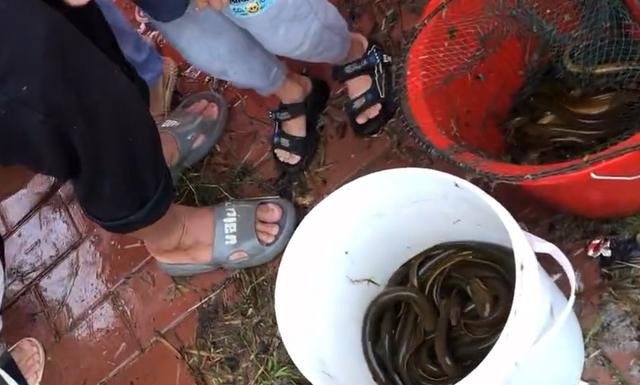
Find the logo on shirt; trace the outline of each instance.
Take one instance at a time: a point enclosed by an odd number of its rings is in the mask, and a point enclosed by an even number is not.
[[[231,9],[234,15],[239,18],[246,18],[258,15],[262,13],[270,6],[276,1],[274,0],[232,0],[230,6]]]

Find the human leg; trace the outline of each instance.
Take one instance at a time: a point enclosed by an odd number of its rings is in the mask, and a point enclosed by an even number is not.
[[[147,109],[140,90],[120,69],[125,63],[107,59],[104,54],[113,44],[94,40],[92,45],[68,21],[38,0],[24,0],[8,4],[0,15],[0,47],[11,51],[16,60],[0,64],[0,77],[10,79],[5,85],[5,97],[0,100],[3,113],[0,117],[0,162],[4,165],[23,165],[34,171],[72,182],[79,202],[89,218],[110,232],[131,234],[143,240],[149,250],[157,259],[167,263],[201,263],[211,270],[214,245],[214,224],[218,224],[212,208],[192,208],[171,204],[174,197],[172,180],[166,160],[176,159],[175,152],[185,152],[170,133],[160,135]],[[282,217],[282,204],[265,204],[255,208],[254,235],[263,243],[268,243],[279,236],[278,220]],[[217,114],[216,107],[206,102],[189,105],[192,114]],[[8,32],[29,20],[35,23],[18,42],[13,40]],[[224,257],[234,261],[254,257],[243,249],[227,249],[231,252]],[[96,20],[84,20],[85,28],[94,28],[100,25],[101,16]],[[55,47],[55,49],[31,49],[34,47]]]
[[[367,136],[376,134],[391,117],[396,109],[392,94],[391,59],[378,44],[357,33],[350,33],[346,22],[335,7],[326,0],[237,0],[222,11],[231,21],[250,32],[255,39],[270,52],[276,55],[309,62],[329,63],[335,66],[334,73],[335,79],[346,84],[351,101],[346,104],[345,108],[356,134]],[[292,121],[290,129],[300,136],[305,134],[304,126]]]
[[[315,148],[314,137],[306,137],[303,130],[307,125],[320,128],[322,121],[319,114],[325,109],[329,91],[327,84],[316,79],[313,83],[310,79],[286,71],[285,67],[274,54],[270,53],[244,29],[240,28],[222,13],[208,8],[197,10],[194,1],[180,19],[168,23],[152,22],[170,44],[179,51],[186,60],[209,75],[228,81],[240,88],[251,88],[263,95],[273,94],[279,98],[284,106],[298,105],[286,110],[283,106],[275,116],[283,117],[288,115],[289,119],[276,124],[275,142],[291,145],[291,152],[298,152],[297,156],[282,150],[277,150],[277,160],[285,161],[284,166],[295,165],[302,168],[311,157]],[[294,135],[288,127],[294,127],[302,125],[302,135]]]
[[[144,79],[149,88],[150,98],[150,111],[156,122],[164,119],[168,112],[177,77],[177,64],[171,59],[161,57],[155,46],[140,35],[125,18],[112,0],[95,0],[112,29],[119,46],[128,62],[134,67],[140,77]]]
[[[162,73],[162,58],[152,45],[139,35],[138,33],[125,18],[112,0],[95,0],[97,4],[100,8],[105,18],[111,27],[119,46],[129,63],[131,63],[136,70],[139,76],[143,78],[151,88],[158,82]]]
[[[240,88],[246,88],[253,89],[263,95],[269,95],[275,92],[283,83],[286,73],[286,68],[274,55],[266,51],[249,33],[238,27],[222,14],[209,8],[197,10],[193,1],[183,16],[176,20],[166,23],[152,20],[153,24],[171,46],[175,48],[184,58],[188,62],[209,75],[229,82]]]

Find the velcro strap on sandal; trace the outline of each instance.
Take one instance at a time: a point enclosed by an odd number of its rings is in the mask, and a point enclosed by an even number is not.
[[[273,142],[272,144],[274,149],[281,149],[295,155],[302,156],[306,153],[306,137],[293,136],[283,131],[279,126],[276,126],[273,138]]]
[[[334,80],[340,83],[350,80],[363,75],[371,75],[375,73],[376,67],[381,66],[387,66],[392,64],[392,58],[376,45],[371,45],[363,57],[350,62],[342,66],[334,66],[332,69],[332,76]]]
[[[347,115],[355,117],[359,115],[363,112],[377,104],[384,102],[384,97],[380,93],[378,89],[374,83],[368,90],[354,99],[349,100],[344,103],[344,108]]]
[[[9,352],[4,352],[0,357],[0,385],[29,385],[26,379],[18,367],[16,363],[12,357]]]
[[[282,122],[294,119],[294,118],[306,115],[306,106],[305,102],[300,102],[296,103],[286,104],[281,104],[277,110],[270,111],[269,114],[270,119],[275,122]]]

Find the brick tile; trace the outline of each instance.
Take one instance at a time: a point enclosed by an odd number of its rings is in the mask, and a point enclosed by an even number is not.
[[[600,289],[587,286],[585,290],[580,294],[574,308],[582,329],[586,335],[586,333],[592,333],[595,325],[596,327],[601,321],[599,314],[601,309],[602,301]]]
[[[50,327],[44,312],[44,305],[40,303],[34,290],[29,290],[22,295],[9,309],[3,309],[2,320],[3,324],[2,333],[2,340],[8,344],[12,344],[25,337],[33,337],[37,339],[46,347],[50,346],[56,340],[54,330]]]
[[[238,129],[229,132],[221,138],[219,146],[221,150],[220,157],[215,157],[210,160],[214,163],[224,164],[234,168],[244,165],[247,167],[254,167],[264,161],[272,161],[271,148],[271,136],[273,132],[270,126],[259,122],[251,122],[246,116],[237,120],[242,129]]]
[[[411,162],[398,154],[390,150],[389,150],[383,154],[366,165],[350,178],[343,183],[350,181],[348,180],[353,180],[365,175],[376,172],[388,169],[407,167],[411,167],[413,166]]]
[[[69,250],[72,245],[80,240],[80,235],[76,229],[66,208],[58,196],[53,198],[14,233],[5,240],[5,247],[7,266],[7,280],[10,286],[7,295],[9,299],[18,291],[42,272],[55,260]]]
[[[104,384],[111,385],[139,385],[162,384],[196,385],[196,381],[191,374],[187,365],[176,357],[175,353],[168,347],[159,342],[154,344],[151,348],[135,361],[121,370],[113,377],[107,380]]]
[[[35,175],[24,188],[4,201],[0,205],[2,208],[10,230],[23,219],[41,200],[49,191],[54,183],[54,179],[50,177],[42,175]]]
[[[193,347],[196,341],[196,335],[198,324],[198,310],[191,313],[178,324],[163,333],[166,340],[177,349]],[[217,302],[227,306],[231,306],[242,299],[242,294],[238,289],[238,283],[232,278],[227,282],[223,282],[221,286],[215,287],[209,290],[207,299],[203,303],[202,307],[211,306],[216,306]],[[271,264],[279,263],[279,261],[275,261]]]
[[[81,259],[76,251],[66,259],[39,282],[40,289],[47,304],[49,316],[54,323],[58,331],[64,333],[78,317],[94,305],[107,294],[108,288],[100,279],[99,272],[101,263],[90,256]]]
[[[108,233],[100,229],[96,229],[93,235],[89,237],[63,262],[42,279],[39,285],[47,304],[50,317],[55,323],[59,331],[63,332],[79,319],[89,309],[98,303],[112,289],[119,283],[132,274],[133,270],[142,264],[150,256],[145,248],[132,238]],[[133,242],[134,247],[126,247]]]
[[[195,344],[195,340],[198,323],[198,318],[197,311],[194,311],[177,325],[164,333],[165,338],[170,344],[178,349],[189,347]]]
[[[272,160],[271,149],[271,140],[273,133],[273,127],[268,117],[268,111],[278,104],[271,98],[264,98],[252,91],[248,90],[237,91],[229,88],[225,94],[230,107],[228,128],[220,139],[217,149],[217,156],[208,159],[212,165],[222,166],[226,168],[235,169],[242,165],[246,167],[253,168],[266,163],[267,167],[259,169],[265,173],[260,173],[261,177],[267,178],[275,176],[275,165]]]
[[[95,230],[100,228],[97,225],[87,218],[83,210],[80,206],[79,202],[75,199],[71,199],[70,201],[66,201],[64,196],[61,195],[61,198],[67,203],[67,207],[70,214],[77,228],[81,234],[88,234],[95,231]]]
[[[81,324],[72,332],[64,336],[60,342],[48,349],[48,360],[43,379],[42,385],[54,385],[66,383],[93,385],[97,383],[110,373],[122,365],[129,359],[138,352],[139,346],[110,302],[106,302],[98,308]]]
[[[640,385],[640,378],[635,377],[630,373],[637,372],[638,361],[637,352],[613,352],[608,354],[609,359],[610,357],[611,362],[624,378],[623,379],[630,385]],[[633,370],[635,365],[636,370]]]
[[[341,128],[336,124],[330,124],[330,119],[325,129],[325,138],[324,154],[322,163],[316,166],[324,171],[319,172],[321,178],[326,181],[327,192],[333,191],[365,166],[384,154],[389,148],[390,142],[385,135],[375,138],[359,138],[354,136],[350,128],[345,126]]]
[[[380,153],[375,157],[369,157],[368,162],[341,183],[334,188],[334,190],[343,185],[351,181],[363,176],[380,171],[397,168],[415,167],[424,168],[429,168],[438,170],[460,176],[464,176],[464,172],[457,167],[448,163],[438,160],[431,160],[425,150],[421,149],[412,139],[407,139],[397,148],[394,146],[389,146],[383,149],[384,151]]]
[[[299,206],[308,208],[313,206],[327,195],[345,183],[354,178],[362,168],[384,154],[388,149],[390,142],[386,136],[375,138],[356,138],[349,128],[345,126],[340,130],[332,120],[328,120],[323,136],[321,147],[309,170],[305,173],[306,177],[304,187],[295,192],[296,202]]]
[[[269,110],[277,107],[278,101],[273,97],[263,97],[252,90],[239,90],[229,87],[224,94],[229,104],[230,111],[229,118],[229,130],[233,132],[249,133],[255,129],[247,126],[245,123],[263,125],[267,127],[271,126],[268,116]]]
[[[604,367],[595,362],[595,359],[590,359],[586,361],[586,362],[582,377],[583,380],[591,384],[604,385],[619,385],[619,382],[614,379],[609,371]]]
[[[68,203],[75,199],[75,197],[72,185],[70,182],[66,182],[68,183],[63,184],[58,191],[58,195],[60,195],[65,203]]]
[[[195,280],[187,281],[186,285],[182,280],[176,285],[170,277],[159,270],[156,263],[150,263],[132,279],[118,289],[117,293],[123,304],[140,341],[145,346],[153,339],[156,330],[163,331],[169,327],[194,305],[199,301],[203,292],[201,288],[210,286],[222,281],[229,274],[221,270],[198,276]]]

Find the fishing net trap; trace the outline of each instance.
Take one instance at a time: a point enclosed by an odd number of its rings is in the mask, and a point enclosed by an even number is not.
[[[404,118],[411,132],[434,153],[494,181],[517,183],[521,181],[574,172],[594,164],[625,155],[640,149],[640,11],[636,0],[434,0],[427,4],[421,21],[408,40],[398,77]]]

